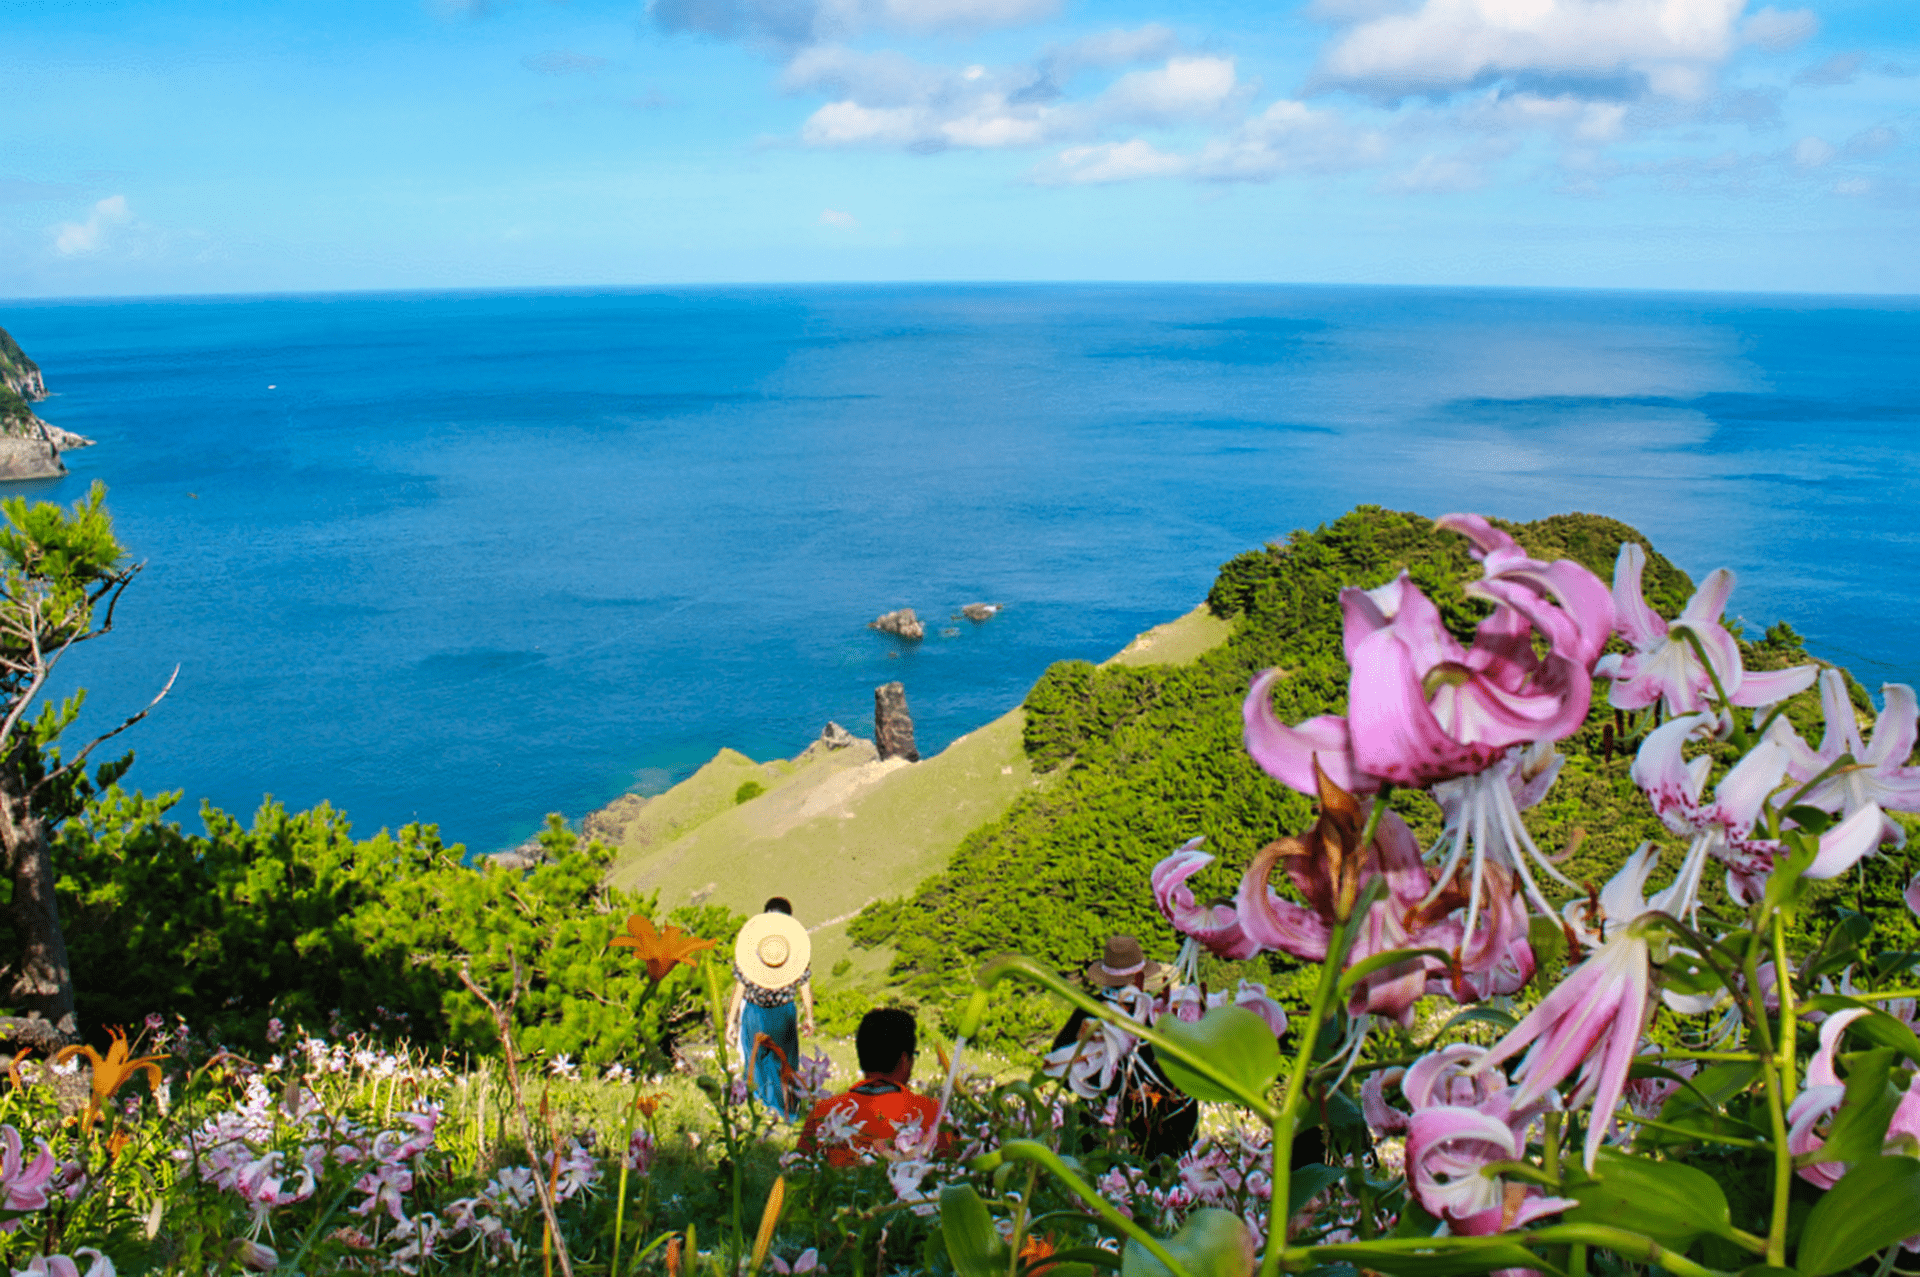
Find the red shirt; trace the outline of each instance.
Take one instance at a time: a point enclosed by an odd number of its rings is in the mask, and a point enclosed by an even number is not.
[[[820,1127],[834,1114],[844,1123],[857,1123],[857,1130],[848,1143],[828,1145],[825,1153],[830,1166],[845,1167],[857,1164],[858,1154],[895,1138],[899,1124],[918,1125],[923,1133],[930,1128],[938,1112],[938,1103],[877,1074],[869,1074],[845,1094],[818,1101],[805,1123],[798,1144],[799,1151],[812,1154],[819,1146]],[[951,1153],[952,1132],[941,1131],[937,1152],[942,1155]]]

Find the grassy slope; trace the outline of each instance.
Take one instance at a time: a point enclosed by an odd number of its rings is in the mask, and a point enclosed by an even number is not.
[[[842,982],[875,983],[894,961],[890,949],[855,949],[846,938],[847,920],[873,900],[901,896],[946,867],[956,847],[974,830],[1002,816],[1022,794],[1041,788],[1024,751],[1025,711],[1018,707],[918,764],[878,763],[870,743],[796,760],[758,764],[733,750],[724,750],[684,783],[628,812],[608,882],[623,889],[659,890],[661,907],[671,910],[711,887],[710,902],[753,914],[770,894],[786,895],[814,931],[814,968],[824,977],[844,958],[854,964]],[[1184,665],[1224,640],[1232,627],[1201,608],[1139,636],[1107,665]],[[736,806],[734,792],[747,779],[758,780],[768,792]]]
[[[1335,522],[1225,564],[1210,600],[1219,612],[1239,618],[1228,641],[1185,668],[1132,669],[1065,661],[1051,668],[1027,698],[1029,757],[1049,781],[963,841],[947,868],[904,899],[884,901],[866,911],[851,929],[858,942],[890,945],[898,954],[891,973],[912,999],[944,1006],[958,995],[975,963],[1013,948],[1065,972],[1087,963],[1112,931],[1137,933],[1155,957],[1171,958],[1178,941],[1154,909],[1147,873],[1170,849],[1198,833],[1222,860],[1195,881],[1196,892],[1229,894],[1254,851],[1278,835],[1311,824],[1311,804],[1258,772],[1241,745],[1240,707],[1251,674],[1275,666],[1289,674],[1274,690],[1275,710],[1285,722],[1344,710],[1348,671],[1342,650],[1338,591],[1343,584],[1377,585],[1407,567],[1457,636],[1468,637],[1485,608],[1463,594],[1463,583],[1480,575],[1463,538],[1438,532],[1424,516],[1363,507]],[[1630,751],[1609,745],[1620,724],[1606,707],[1603,683],[1587,727],[1560,746],[1568,761],[1559,785],[1527,819],[1544,849],[1561,850],[1583,829],[1586,841],[1563,867],[1577,884],[1599,883],[1643,837],[1674,846],[1629,779]],[[1624,523],[1576,514],[1508,527],[1540,558],[1573,557],[1607,578],[1621,540],[1646,540]],[[1646,588],[1657,611],[1674,616],[1692,591],[1690,580],[1650,548]],[[1050,1026],[1056,1013],[1010,994],[989,1025],[1009,1041]],[[1747,660],[1758,669],[1806,658],[1784,626],[1777,640],[1747,645]],[[1426,795],[1402,793],[1394,801],[1427,841],[1438,832],[1438,811]],[[1303,974],[1286,962],[1260,959],[1245,973],[1277,978],[1285,991]],[[1795,699],[1794,720],[1818,739],[1817,711],[1810,693]],[[1243,972],[1214,969],[1215,982]]]

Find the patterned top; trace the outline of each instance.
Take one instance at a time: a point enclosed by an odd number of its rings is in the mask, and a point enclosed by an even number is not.
[[[810,979],[810,967],[793,984],[777,989],[770,989],[759,985],[747,978],[736,964],[733,971],[736,982],[741,986],[746,1001],[763,1008],[772,1008],[787,1005],[793,1002],[800,987],[808,983]]]

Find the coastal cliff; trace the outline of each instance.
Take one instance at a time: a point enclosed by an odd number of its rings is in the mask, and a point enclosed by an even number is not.
[[[89,445],[94,441],[47,424],[37,416],[30,405],[48,395],[40,368],[5,330],[0,328],[0,481],[56,477],[68,473],[60,458],[61,451]]]

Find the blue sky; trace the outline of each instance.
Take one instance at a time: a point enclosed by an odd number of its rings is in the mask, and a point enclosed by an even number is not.
[[[14,0],[0,14],[0,297],[757,281],[1044,279],[1243,280],[1920,293],[1920,29],[1911,0],[1832,0],[1781,8],[1740,0],[1112,0],[280,0]]]

